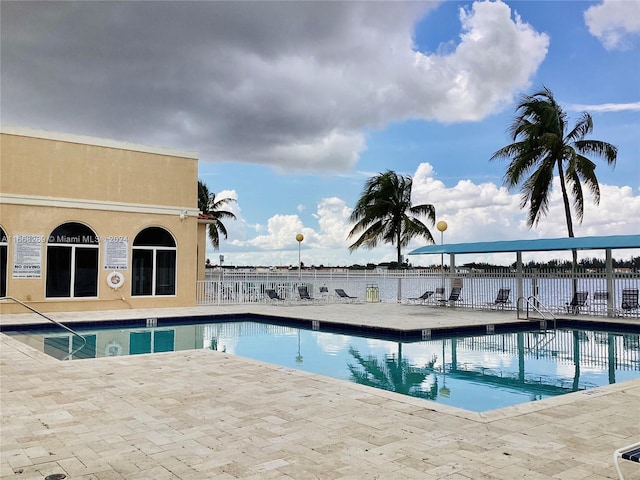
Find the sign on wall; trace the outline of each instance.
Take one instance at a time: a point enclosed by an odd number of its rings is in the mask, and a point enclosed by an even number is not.
[[[44,237],[40,235],[21,234],[12,237],[14,245],[13,250],[13,263],[12,278],[41,278],[42,272],[42,249],[44,241]]]
[[[113,237],[107,237],[103,238],[104,252],[104,270],[126,270],[128,267],[128,237]]]

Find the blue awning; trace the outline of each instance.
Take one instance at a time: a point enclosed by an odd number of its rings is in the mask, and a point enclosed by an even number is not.
[[[423,246],[408,253],[408,255],[431,254],[467,254],[513,252],[553,251],[570,250],[595,250],[640,248],[640,235],[619,235],[615,236],[599,236],[571,238],[540,239],[466,243]]]

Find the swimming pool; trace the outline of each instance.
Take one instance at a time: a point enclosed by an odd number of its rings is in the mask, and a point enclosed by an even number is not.
[[[518,331],[488,335],[468,335],[428,340],[393,339],[391,335],[368,336],[302,328],[284,323],[267,323],[252,319],[227,321],[199,321],[189,324],[171,324],[130,328],[123,326],[78,329],[87,339],[87,345],[74,355],[74,359],[154,353],[193,349],[211,349],[353,382],[478,412],[495,409],[628,380],[640,377],[640,333],[568,329],[553,331]],[[79,346],[77,338],[66,332],[47,328],[38,330],[3,332],[56,358],[63,359]]]

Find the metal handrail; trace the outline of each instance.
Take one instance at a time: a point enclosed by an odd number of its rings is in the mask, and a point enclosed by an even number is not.
[[[82,344],[77,348],[67,355],[63,360],[72,359],[73,355],[85,347],[86,343],[86,338],[82,335],[72,329],[40,312],[20,300],[10,296],[3,296],[5,297],[0,297],[0,301],[6,300],[10,300],[24,307],[34,313],[48,320],[61,328],[66,330],[72,334],[78,336],[82,340]]]
[[[517,318],[520,319],[520,305],[523,300],[526,304],[526,315],[525,319],[528,320],[530,319],[529,312],[531,308],[541,315],[542,319],[546,322],[547,318],[544,314],[548,314],[550,315],[554,325],[554,329],[558,328],[557,327],[557,318],[549,308],[549,307],[542,303],[537,297],[532,295],[526,298],[522,297],[518,298],[517,307]],[[543,310],[537,307],[539,306],[543,307]]]

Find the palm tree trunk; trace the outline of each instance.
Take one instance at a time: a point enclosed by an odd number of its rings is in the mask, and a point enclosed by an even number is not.
[[[401,246],[400,239],[400,229],[397,234],[397,254],[398,268],[401,268],[402,260]],[[402,299],[402,279],[399,275],[398,279],[397,292],[397,303],[401,303]]]
[[[574,238],[574,234],[569,200],[566,187],[561,161],[557,163],[560,183],[562,194],[566,220],[569,238]],[[577,250],[572,249],[572,268],[573,290],[574,297],[578,288],[578,281],[576,276],[577,272]]]

